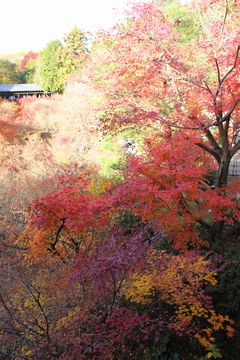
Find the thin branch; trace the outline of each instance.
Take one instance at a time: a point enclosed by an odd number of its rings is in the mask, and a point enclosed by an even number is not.
[[[214,59],[215,61],[216,66],[217,70],[217,74],[218,78],[219,88],[221,85],[221,77],[220,70],[217,58]]]
[[[76,253],[78,253],[80,249],[80,243],[78,243],[75,239],[71,237],[70,240],[73,244],[74,244]]]
[[[214,103],[216,104],[216,100],[222,87],[222,85],[226,79],[231,73],[235,68],[237,64],[238,58],[239,57],[240,45],[238,45],[235,58],[234,63],[232,66],[223,77],[221,80],[220,75],[220,71],[219,66],[217,60],[218,59],[215,59],[217,70],[219,86],[216,92],[214,99]]]
[[[240,45],[238,45],[236,54],[234,63],[233,65],[229,70],[224,76],[221,81],[221,86],[223,83],[226,79],[231,73],[235,68],[237,64],[238,59],[240,50]]]
[[[207,83],[205,83],[206,88],[212,97],[213,101],[215,97],[212,91]]]
[[[229,5],[228,0],[226,0],[226,4],[224,18],[223,23],[221,29],[220,37],[221,39],[226,23],[227,17],[229,10]]]
[[[29,292],[36,303],[44,319],[46,327],[47,328],[43,329],[45,332],[46,337],[48,344],[52,341],[51,340],[49,332],[49,328],[50,324],[49,323],[48,318],[44,310],[40,300],[40,292],[30,285],[25,284]],[[34,293],[31,288],[32,287],[37,293],[37,297]],[[38,322],[37,325],[39,326]]]
[[[117,283],[114,273],[111,273],[112,280],[113,284],[113,297],[111,302],[110,307],[109,315],[111,315],[114,305],[115,304],[118,293],[120,291],[123,284],[125,280],[127,273],[131,267],[132,265],[131,263],[124,272],[123,271],[122,277],[119,281],[118,286]]]
[[[230,156],[233,157],[240,148],[240,139],[232,148],[230,151]]]
[[[240,102],[240,97],[238,97],[237,100],[236,99],[234,103],[228,112],[224,115],[221,121],[221,122],[225,122],[227,119],[231,117],[231,115],[237,106]]]
[[[19,329],[18,329],[14,326],[14,322],[15,322],[24,328],[27,332],[31,333],[36,336],[43,336],[27,324],[23,323],[25,322],[21,320],[14,309],[11,310],[6,303],[2,296],[1,291],[0,294],[0,301],[8,314],[10,318],[10,321],[13,322],[14,331],[16,329],[16,330],[19,334]]]
[[[55,239],[54,243],[53,243],[50,245],[53,250],[55,250],[56,246],[56,245],[60,239],[60,237],[61,233],[64,228],[66,219],[62,219],[61,222],[61,223],[56,233]]]
[[[199,84],[193,80],[187,77],[182,79],[184,80],[199,88],[211,93],[211,91],[207,83],[205,83],[205,86]]]
[[[198,126],[191,126],[177,125],[172,122],[169,121],[162,118],[162,117],[159,116],[155,119],[162,123],[174,128],[180,129],[191,130],[202,130],[206,131],[208,129],[215,126],[216,127],[227,120],[227,117],[225,116],[221,119],[213,122],[209,124],[202,124]],[[235,105],[234,109],[236,107]],[[240,98],[239,100],[238,103],[240,100]]]
[[[7,312],[9,315],[11,319],[12,317],[12,313],[5,301],[4,298],[3,299],[1,292],[0,295],[0,301]]]
[[[0,241],[0,245],[3,246],[8,247],[6,248],[11,248],[19,250],[23,250],[24,251],[28,250],[28,247],[21,247],[17,245],[11,245],[4,242]]]
[[[207,128],[214,126],[216,126],[215,123],[211,124],[212,125],[200,126],[196,127],[188,126],[177,125],[167,120],[163,119],[163,118],[158,116],[156,120],[157,120],[171,127],[179,129],[194,130],[201,130],[204,128],[202,127]]]

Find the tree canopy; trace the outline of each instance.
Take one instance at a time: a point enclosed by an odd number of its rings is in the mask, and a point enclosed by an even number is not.
[[[48,43],[45,49],[40,53],[39,60],[39,67],[38,71],[41,85],[45,91],[50,92],[62,92],[64,88],[64,79],[61,75],[60,71],[62,67],[62,64],[59,59],[59,53],[62,47],[60,40],[55,40]]]
[[[51,41],[40,54],[38,65],[38,74],[40,83],[45,91],[62,93],[66,84],[67,78],[68,75],[81,72],[80,71],[87,52],[86,45],[87,40],[84,33],[75,26],[70,32],[65,35],[63,43],[59,40]]]
[[[19,74],[17,70],[17,65],[7,60],[0,60],[0,82],[3,83],[18,83],[19,79]]]

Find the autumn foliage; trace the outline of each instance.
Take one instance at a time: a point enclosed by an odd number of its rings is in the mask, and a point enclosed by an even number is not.
[[[175,6],[175,2],[135,4],[125,23],[117,25],[112,32],[99,33],[80,77],[73,77],[64,94],[50,99],[26,99],[15,108],[2,103],[2,121],[10,123],[20,131],[8,133],[1,127],[2,142],[10,147],[19,158],[3,153],[4,167],[12,166],[6,180],[1,176],[5,202],[1,212],[1,271],[0,293],[2,354],[5,358],[20,359],[184,359],[237,359],[239,347],[239,244],[239,180],[230,176],[229,167],[237,158],[240,146],[239,133],[239,64],[240,36],[238,22],[240,10],[238,2],[229,0],[205,1]],[[120,136],[129,133],[136,137],[137,147],[132,151],[133,139],[123,139],[130,148],[123,147],[117,164],[109,177],[102,175],[99,158],[105,139],[116,145]],[[23,156],[31,153],[30,163]]]

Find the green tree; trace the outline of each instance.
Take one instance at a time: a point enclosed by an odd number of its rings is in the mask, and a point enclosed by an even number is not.
[[[87,39],[85,35],[81,30],[76,27],[74,27],[69,33],[65,34],[64,38],[64,42],[63,46],[61,50],[61,60],[63,64],[63,74],[66,76],[73,73],[79,73],[81,69],[83,61],[85,60],[87,52]]]
[[[11,62],[7,60],[0,60],[0,83],[18,83],[19,81],[19,73],[18,73],[16,64]]]
[[[27,64],[24,70],[24,82],[27,83],[32,83],[34,82],[34,78],[36,69],[36,59],[31,59]]]
[[[41,53],[38,60],[37,73],[36,77],[38,78],[41,85],[45,91],[62,93],[67,79],[68,74],[79,73],[81,69],[83,61],[85,60],[87,52],[87,39],[84,33],[75,26],[70,32],[65,35],[63,45],[59,40],[51,41]],[[31,76],[31,67],[29,70]]]
[[[55,40],[48,43],[46,47],[40,54],[38,62],[38,68],[37,70],[39,81],[44,90],[50,92],[56,92],[61,93],[63,92],[65,79],[62,73],[63,64],[61,60],[60,53],[62,49],[62,45],[59,40]]]
[[[30,84],[35,82],[35,76],[37,60],[35,59],[30,59],[27,64],[23,70],[19,72],[19,77],[20,83],[25,83]]]
[[[178,0],[165,0],[163,4],[164,9],[168,15],[169,21],[175,25],[175,30],[178,34],[180,36],[179,41],[183,43],[195,42],[196,39],[202,31],[200,14],[194,9],[190,9],[187,3],[183,3]]]

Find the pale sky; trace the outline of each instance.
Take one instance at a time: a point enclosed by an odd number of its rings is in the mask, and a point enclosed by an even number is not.
[[[119,19],[123,17],[123,12],[128,6],[128,2],[138,2],[138,0],[1,0],[1,7],[0,34],[0,54],[13,53],[20,51],[42,50],[49,41],[58,39],[62,40],[64,34],[68,32],[75,26],[85,31],[95,32],[98,29],[107,29],[113,25]]]

